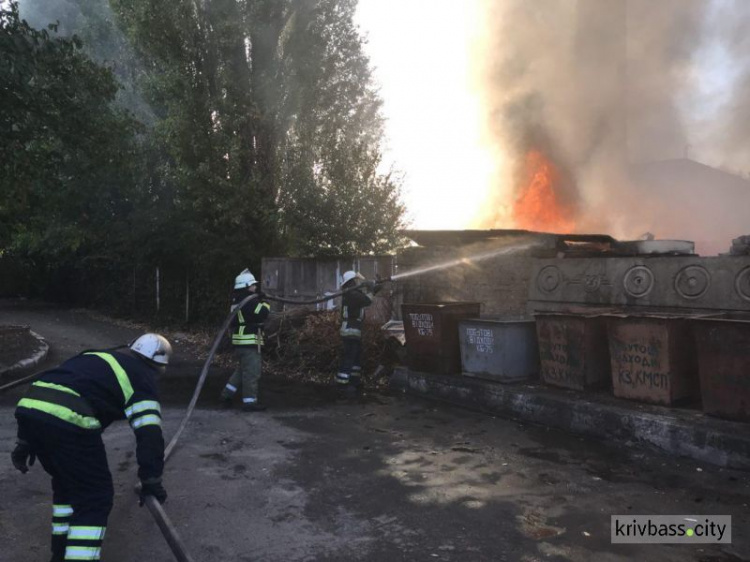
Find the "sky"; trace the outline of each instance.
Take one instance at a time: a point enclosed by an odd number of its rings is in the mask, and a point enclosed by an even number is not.
[[[481,29],[480,0],[360,0],[356,21],[368,39],[366,50],[374,67],[375,80],[379,83],[387,124],[388,143],[385,158],[404,173],[404,198],[413,227],[423,229],[451,229],[468,227],[482,204],[497,162],[482,142],[483,121],[476,77],[472,75],[475,40]]]
[[[357,22],[367,40],[366,51],[370,58],[384,104],[387,140],[385,165],[394,164],[404,175],[404,198],[413,229],[451,229],[472,228],[488,200],[488,191],[509,166],[484,138],[487,115],[483,110],[480,95],[478,70],[483,56],[480,46],[484,41],[486,0],[359,0]],[[684,93],[678,101],[683,113],[710,124],[715,113],[728,99],[734,77],[732,61],[721,42],[706,43],[696,54],[693,67],[695,90]],[[721,165],[720,161],[706,149],[703,127],[695,127],[688,132],[690,145],[684,149],[690,157],[710,165]],[[714,10],[737,0],[710,0]]]

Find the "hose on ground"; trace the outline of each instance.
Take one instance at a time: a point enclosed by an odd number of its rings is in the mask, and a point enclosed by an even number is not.
[[[220,330],[214,340],[200,374],[193,394],[184,416],[166,448],[164,454],[164,462],[167,462],[175,448],[193,412],[206,380],[210,366],[224,335],[233,319],[244,305],[258,298],[258,294],[250,294],[235,307],[226,318]],[[193,562],[174,526],[157,500],[151,496],[145,497],[145,503],[178,562]],[[285,304],[296,305],[309,305],[321,303],[338,297],[358,288],[354,286],[316,299],[304,300],[296,300],[266,295],[265,299]],[[41,371],[0,387],[0,392],[31,382],[40,376],[45,371]]]
[[[41,375],[45,371],[40,371],[33,374],[13,381],[0,387],[0,393],[23,385],[29,383],[33,381]]]
[[[192,397],[178,428],[165,449],[164,458],[165,464],[174,450],[193,412],[208,375],[208,371],[224,335],[233,319],[244,305],[258,298],[258,294],[250,294],[235,307],[226,318],[215,338],[203,366]],[[147,497],[147,505],[174,554],[178,562],[192,562],[177,533],[159,504],[153,497]],[[356,286],[320,298],[308,300],[294,300],[271,296],[265,296],[266,299],[286,304],[307,305],[317,304],[333,299],[357,288]]]
[[[194,562],[194,560],[187,551],[179,535],[157,499],[152,496],[145,496],[144,502],[154,519],[178,562]]]
[[[235,307],[226,318],[214,340],[202,369],[192,397],[185,414],[177,430],[165,450],[165,462],[170,456],[191,416],[206,380],[210,366],[223,337],[232,320],[243,306],[257,298],[258,294],[250,294]],[[268,295],[264,295],[265,299],[285,304],[296,305],[309,305],[321,303],[343,295],[358,288],[354,286],[319,298],[307,300],[299,300],[289,299]]]
[[[214,340],[202,369],[195,389],[185,414],[179,425],[177,430],[171,439],[165,450],[164,457],[166,463],[175,447],[191,416],[206,380],[211,363],[224,335],[232,320],[243,306],[248,303],[257,298],[258,294],[251,294],[240,302],[230,313],[226,318],[220,330]]]

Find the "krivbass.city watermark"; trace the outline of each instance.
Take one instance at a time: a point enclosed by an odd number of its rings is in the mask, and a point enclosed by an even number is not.
[[[731,544],[731,516],[726,515],[611,515],[611,543],[672,543],[683,544],[716,543]]]

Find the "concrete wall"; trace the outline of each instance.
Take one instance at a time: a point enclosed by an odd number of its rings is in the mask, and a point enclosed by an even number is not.
[[[675,256],[671,257],[651,257],[536,260],[530,291],[529,312],[536,310],[554,311],[568,309],[571,305],[607,307],[611,306],[637,308],[667,308],[685,311],[750,311],[750,256],[720,257]]]
[[[261,267],[264,291],[283,297],[312,299],[338,290],[341,273],[353,268],[372,280],[377,274],[385,278],[395,273],[397,280],[382,295],[373,310],[379,320],[401,319],[401,303],[480,302],[482,317],[521,318],[536,310],[560,310],[575,305],[650,307],[665,307],[686,309],[750,311],[750,257],[703,258],[698,256],[670,257],[568,258],[549,259],[550,248],[529,250],[522,254],[498,255],[477,260],[469,259],[474,255],[488,256],[487,249],[478,253],[461,246],[415,246],[404,250],[396,256],[365,257],[336,260],[265,258]],[[417,275],[404,275],[432,267],[436,269]]]
[[[397,275],[444,263],[454,262],[458,264],[419,275],[404,277],[398,280],[394,309],[400,314],[400,303],[424,303],[450,301],[473,301],[482,303],[482,316],[519,317],[532,314],[536,310],[552,311],[569,309],[573,306],[625,306],[631,308],[669,308],[688,311],[750,311],[750,257],[712,257],[686,256],[664,257],[574,258],[551,259],[528,255],[500,256],[475,262],[461,262],[463,249],[448,247],[413,247],[397,255]]]
[[[472,262],[468,260],[457,265],[414,276],[399,279],[396,284],[394,311],[400,320],[400,303],[423,303],[453,301],[466,301],[481,302],[481,316],[520,317],[525,316],[532,270],[538,259],[523,255],[505,256],[501,255]],[[397,255],[397,275],[421,269],[432,265],[461,260],[463,256],[459,248],[439,247],[413,247],[405,250]]]

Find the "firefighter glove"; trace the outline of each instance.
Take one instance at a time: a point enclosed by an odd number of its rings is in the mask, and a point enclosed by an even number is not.
[[[34,465],[36,458],[36,454],[32,451],[29,443],[23,440],[18,440],[16,446],[12,452],[11,455],[13,466],[22,473],[28,472],[30,466]]]
[[[167,493],[159,478],[154,480],[141,481],[141,488],[139,494],[140,498],[139,505],[143,506],[146,496],[152,496],[158,500],[161,505],[167,500]]]

